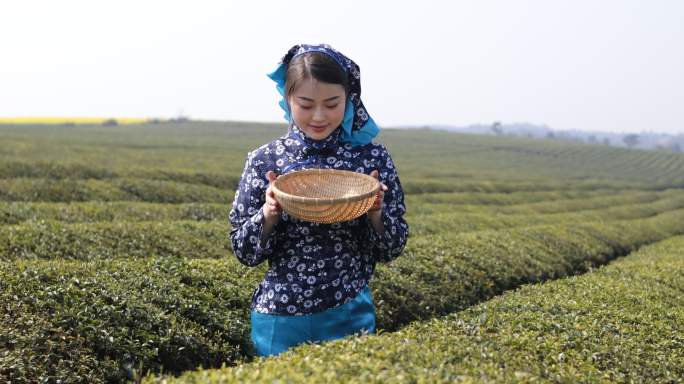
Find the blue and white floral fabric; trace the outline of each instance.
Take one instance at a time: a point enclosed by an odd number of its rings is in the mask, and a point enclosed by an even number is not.
[[[230,236],[234,254],[240,262],[248,266],[255,266],[267,260],[269,268],[253,295],[251,310],[261,313],[288,315],[306,315],[326,310],[351,301],[367,285],[373,274],[377,262],[388,262],[399,256],[405,247],[408,235],[408,226],[403,217],[405,212],[404,195],[398,175],[389,153],[382,144],[354,145],[340,141],[342,127],[338,127],[329,137],[320,141],[311,140],[295,125],[291,125],[285,135],[249,153],[229,216],[232,227]],[[347,170],[368,174],[374,170],[379,170],[379,180],[389,187],[384,197],[382,215],[385,232],[378,235],[366,215],[350,221],[332,224],[319,224],[297,219],[283,212],[278,223],[262,245],[260,241],[264,221],[263,206],[268,185],[267,171],[283,174],[292,169],[327,168]]]

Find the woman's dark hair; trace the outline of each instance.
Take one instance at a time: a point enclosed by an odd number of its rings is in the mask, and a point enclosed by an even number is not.
[[[347,75],[344,69],[332,58],[326,54],[318,52],[308,52],[293,58],[289,64],[286,72],[285,93],[285,99],[289,103],[289,97],[294,91],[299,83],[304,80],[313,79],[326,83],[342,85],[345,90],[345,94],[349,94],[349,85]]]

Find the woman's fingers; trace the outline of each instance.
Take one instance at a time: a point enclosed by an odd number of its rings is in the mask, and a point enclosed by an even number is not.
[[[373,210],[377,210],[382,208],[382,206],[384,198],[384,192],[382,188],[377,192],[376,198],[371,208],[369,209]]]
[[[277,179],[278,175],[274,172],[269,170],[265,175],[268,180],[269,184],[265,194],[265,200],[264,209],[268,212],[265,212],[267,216],[275,216],[281,212],[281,208],[275,197],[275,194],[272,188],[273,181]]]
[[[272,207],[279,207],[279,204],[275,198],[275,194],[273,192],[269,187],[266,194],[266,204]]]
[[[271,206],[276,206],[278,203],[276,199],[271,196],[268,196],[267,194],[266,203],[267,204]]]
[[[371,176],[379,180],[379,174],[378,170],[373,170],[372,172],[371,170],[370,176]],[[380,190],[383,191],[387,191],[388,189],[388,188],[384,183],[380,182]]]
[[[388,190],[387,186],[384,183],[380,182],[380,187],[376,196],[376,199],[370,209],[374,211],[382,208],[382,203],[384,199],[384,192]],[[379,174],[378,170],[374,170],[370,172],[370,176],[371,176],[379,180]]]

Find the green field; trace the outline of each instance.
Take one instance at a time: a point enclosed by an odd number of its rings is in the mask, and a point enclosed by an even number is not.
[[[378,265],[371,287],[378,314],[379,334],[299,347],[276,358],[256,359],[249,340],[249,307],[252,291],[265,272],[266,264],[251,269],[239,263],[230,251],[228,211],[248,151],[284,133],[285,126],[247,123],[193,122],[108,126],[0,125],[0,382],[122,382],[146,375],[146,381],[217,382],[350,382],[682,382],[684,375],[684,317],[682,297],[684,286],[684,153],[627,150],[565,142],[467,135],[425,130],[383,130],[378,138],[389,148],[405,190],[410,237],[403,255],[391,263]]]

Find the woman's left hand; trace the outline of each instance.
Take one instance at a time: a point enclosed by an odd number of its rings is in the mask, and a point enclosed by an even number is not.
[[[381,211],[383,207],[384,193],[389,189],[384,183],[380,182],[380,188],[376,197],[376,199],[373,205],[369,210],[369,212]],[[377,170],[373,170],[369,175],[379,180],[379,173]]]

